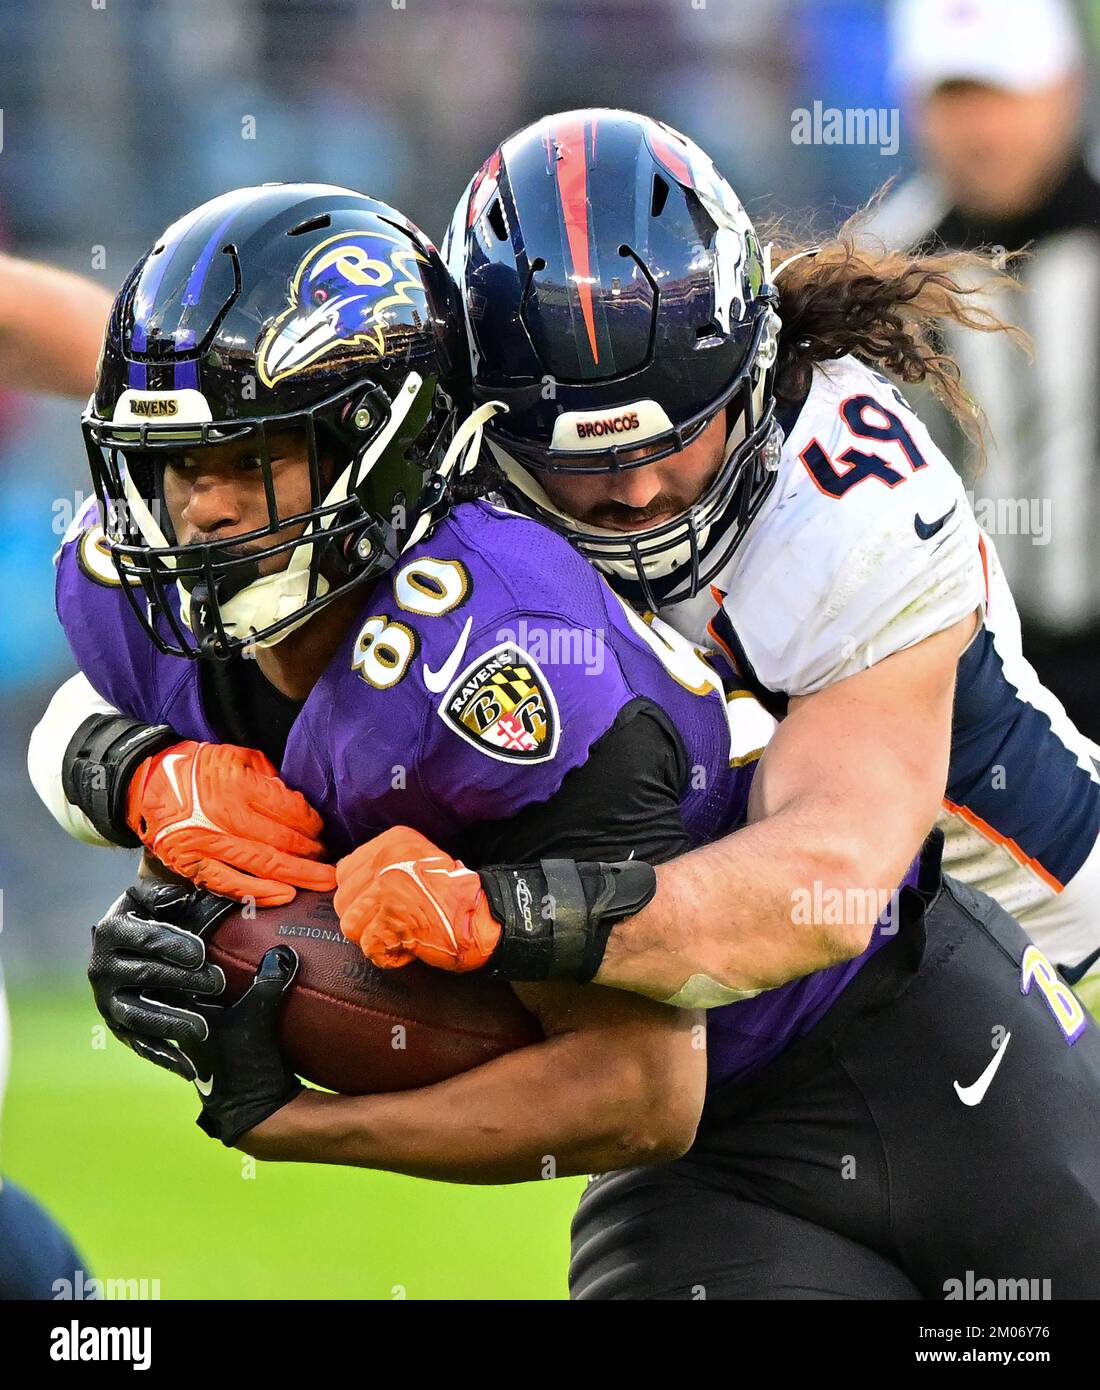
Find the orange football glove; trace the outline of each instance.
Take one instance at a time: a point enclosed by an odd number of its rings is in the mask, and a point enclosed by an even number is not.
[[[264,907],[289,903],[295,896],[295,887],[330,892],[335,886],[334,866],[315,862],[325,852],[319,838],[323,821],[301,794],[287,787],[268,758],[258,751],[229,744],[183,741],[141,762],[131,780],[127,797],[127,822],[146,848],[170,869],[202,887],[239,901],[249,899]]]
[[[340,860],[336,867],[337,888],[334,904],[344,936],[358,943],[365,956],[375,965],[384,969],[403,966],[415,959],[452,972],[467,972],[485,966],[500,938],[501,927],[489,910],[480,877],[408,827],[392,827]]]

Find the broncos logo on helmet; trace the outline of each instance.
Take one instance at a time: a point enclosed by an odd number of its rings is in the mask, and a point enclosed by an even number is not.
[[[362,232],[331,237],[312,249],[300,263],[290,283],[289,307],[272,322],[260,340],[256,364],[261,381],[269,387],[346,347],[361,347],[365,361],[380,360],[387,351],[386,329],[391,326],[387,310],[410,303],[408,292],[422,285],[416,263],[426,263],[426,257],[408,247],[407,238]]]

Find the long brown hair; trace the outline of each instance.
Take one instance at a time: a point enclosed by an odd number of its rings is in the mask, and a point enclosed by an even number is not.
[[[1025,257],[1023,252],[1006,254],[1001,250],[899,252],[874,241],[864,229],[868,215],[890,189],[888,185],[829,236],[817,237],[781,218],[756,222],[760,243],[772,242],[772,266],[778,268],[779,312],[782,323],[773,391],[781,401],[801,401],[809,387],[813,366],[852,354],[907,384],[926,383],[977,449],[979,465],[984,461],[986,429],[982,410],[965,389],[957,361],[944,346],[941,329],[945,323],[984,333],[1006,332],[1027,352],[1031,341],[1022,329],[999,318],[978,296],[990,291],[1020,289],[1019,282],[1005,270]],[[502,476],[484,449],[475,470],[451,488],[458,501],[498,488]]]
[[[760,241],[773,243],[772,264],[776,269],[782,322],[774,390],[780,400],[800,400],[806,393],[814,365],[852,354],[907,384],[926,383],[977,448],[984,453],[984,420],[980,407],[964,388],[958,363],[945,347],[940,329],[948,324],[984,333],[1007,332],[1027,352],[1030,341],[1022,329],[1001,319],[979,296],[1002,289],[1019,290],[1019,283],[1005,268],[1021,258],[998,251],[920,250],[911,253],[887,248],[863,231],[868,210],[864,207],[823,240],[797,234],[779,220],[759,226]],[[814,253],[789,260],[816,246]]]

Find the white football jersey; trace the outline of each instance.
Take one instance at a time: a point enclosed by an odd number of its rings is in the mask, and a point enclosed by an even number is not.
[[[959,477],[900,393],[886,378],[851,357],[817,368],[806,401],[784,421],[786,433],[774,488],[727,565],[699,595],[661,608],[660,617],[688,638],[722,657],[774,712],[782,713],[788,698],[818,691],[982,610],[985,623],[960,661],[951,765],[942,821],[947,837],[945,865],[951,873],[995,897],[1021,920],[1056,963],[1077,964],[1100,944],[1100,926],[1091,909],[1100,885],[1100,777],[1095,760],[1100,750],[1077,731],[1022,657],[1017,613],[990,541],[980,532]]]
[[[955,623],[985,603],[978,528],[960,480],[903,399],[885,379],[850,357],[815,372],[811,389],[786,438],[773,491],[727,565],[702,594],[660,610],[660,616],[693,640],[701,641],[721,604],[741,648],[734,660],[751,668],[741,673],[784,698],[813,693]],[[710,645],[722,647],[722,623],[709,632]]]

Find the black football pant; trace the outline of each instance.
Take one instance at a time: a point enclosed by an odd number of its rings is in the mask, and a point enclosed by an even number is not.
[[[983,1279],[1014,1281],[1015,1296],[1100,1299],[1100,1032],[1056,976],[1051,978],[1017,922],[988,898],[948,879],[925,912],[909,907],[897,937],[872,958],[816,1027],[753,1079],[718,1089],[708,1100],[694,1147],[675,1163],[608,1174],[589,1184],[574,1218],[570,1283],[573,1298],[654,1299],[940,1298]]]

